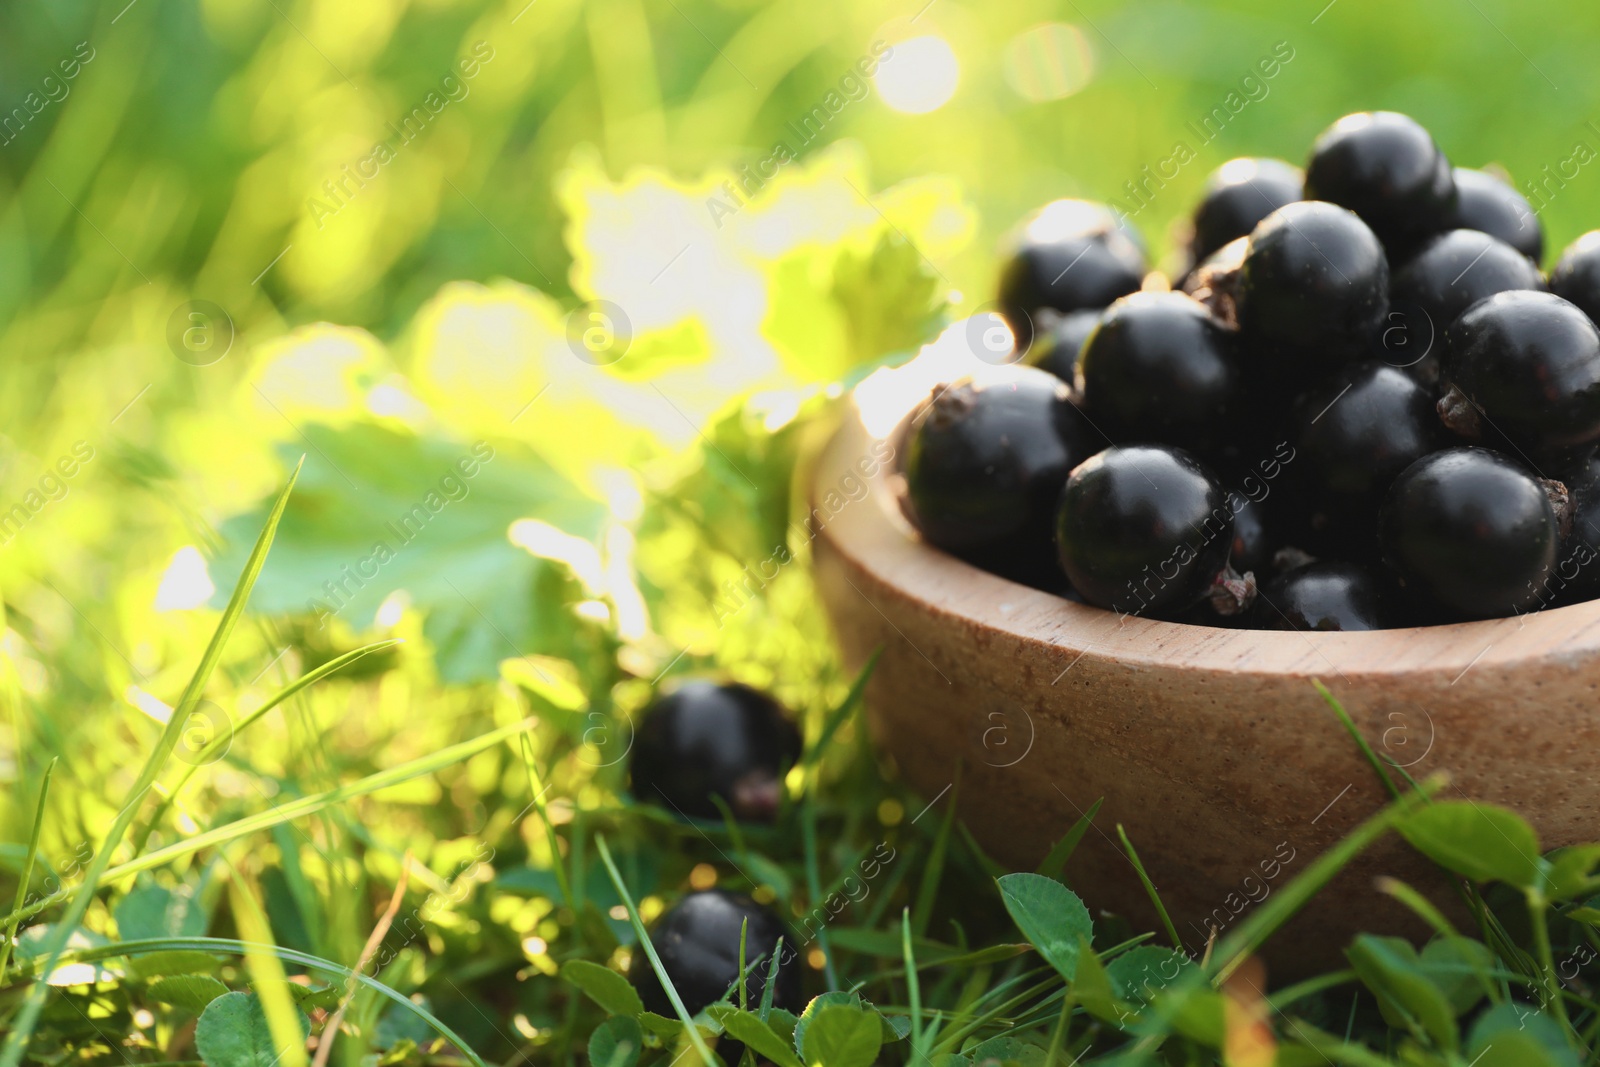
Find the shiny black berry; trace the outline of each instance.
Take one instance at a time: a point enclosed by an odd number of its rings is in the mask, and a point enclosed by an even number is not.
[[[1114,439],[1201,446],[1218,438],[1228,427],[1240,380],[1234,333],[1223,328],[1202,304],[1179,292],[1147,292],[1124,297],[1107,309],[1083,346],[1079,367],[1083,404],[1094,423]]]
[[[1049,537],[1057,499],[1070,470],[1104,444],[1069,398],[1065,384],[1049,373],[1029,367],[1011,367],[1002,380],[980,384],[969,379],[942,388],[912,424],[904,452],[903,469],[907,488],[902,503],[908,518],[928,542],[978,566],[1028,584],[1040,584],[1054,569]]]
[[[1545,290],[1545,280],[1533,262],[1508,244],[1486,233],[1470,229],[1455,229],[1432,238],[1393,275],[1392,295],[1396,305],[1413,304],[1429,316],[1435,335],[1446,330],[1460,314],[1477,301],[1500,292],[1515,290]]]
[[[1233,513],[1233,528],[1228,563],[1239,574],[1250,572],[1258,576],[1264,575],[1271,566],[1273,555],[1280,546],[1276,520],[1265,499],[1258,499],[1231,487],[1228,491],[1229,506]]]
[[[713,798],[721,798],[741,821],[772,821],[781,797],[783,775],[798,761],[802,750],[800,733],[776,700],[746,685],[690,681],[654,702],[639,719],[631,752],[631,777],[634,796],[684,816],[721,820],[722,814]]]
[[[1061,564],[1071,583],[1092,604],[1125,613],[1157,616],[1181,613],[1205,596],[1223,571],[1232,544],[1233,514],[1227,495],[1214,474],[1190,453],[1178,448],[1150,445],[1112,446],[1075,468],[1062,493],[1056,531]]]
[[[1302,199],[1303,175],[1299,168],[1278,159],[1238,158],[1225,163],[1209,176],[1194,214],[1190,249],[1192,262],[1198,264],[1231,241],[1249,235],[1258,223],[1274,210]]]
[[[1047,205],[1025,222],[1001,265],[998,298],[1002,313],[1018,337],[1033,335],[1030,321],[1042,307],[1064,312],[1105,307],[1120,296],[1139,290],[1147,269],[1144,252],[1134,234],[1104,205],[1082,200],[1060,200]]]
[[[1544,245],[1542,225],[1527,200],[1507,182],[1490,173],[1464,168],[1454,168],[1454,180],[1458,196],[1452,227],[1472,229],[1487,233],[1512,246],[1536,264],[1542,261]]]
[[[1377,360],[1351,366],[1305,397],[1299,408],[1298,460],[1310,477],[1313,490],[1333,510],[1356,508],[1374,512],[1396,476],[1419,458],[1449,443],[1438,421],[1433,394],[1408,375]]]
[[[1456,210],[1457,195],[1451,166],[1426,129],[1406,115],[1380,111],[1346,115],[1321,134],[1315,143],[1305,172],[1305,196],[1338,204],[1357,212],[1390,251],[1399,252],[1450,226]]]
[[[1593,320],[1600,321],[1600,229],[1582,235],[1564,250],[1550,274],[1549,281],[1550,291],[1578,306]]]
[[[1083,343],[1099,321],[1100,311],[1085,310],[1061,314],[1040,312],[1040,335],[1034,340],[1024,359],[1026,364],[1048,372],[1070,385],[1075,383],[1079,356]]]
[[[1520,447],[1540,450],[1573,446],[1600,438],[1600,330],[1578,307],[1553,294],[1521,290],[1499,293],[1472,306],[1448,328],[1442,361],[1440,414],[1446,425],[1465,438],[1494,441],[1502,434]]]
[[[1259,629],[1313,631],[1363,631],[1389,628],[1400,624],[1401,610],[1390,578],[1368,567],[1346,562],[1322,561],[1301,565],[1273,578],[1260,588],[1253,611],[1253,626]]]
[[[1574,603],[1600,598],[1600,449],[1588,448],[1583,450],[1577,459],[1558,471],[1558,477],[1567,490],[1569,502],[1569,528],[1552,581],[1561,603]]]
[[[1264,374],[1301,380],[1369,352],[1388,308],[1389,269],[1384,250],[1370,229],[1353,212],[1318,200],[1289,204],[1270,215],[1254,230],[1242,269],[1238,297],[1239,328]]]
[[[795,1013],[801,1008],[800,967],[794,938],[776,913],[746,897],[718,889],[688,893],[659,919],[649,937],[674,988],[691,1016],[723,998],[733,988],[733,1001],[737,1004],[741,931],[747,921],[744,933],[747,1003],[759,1005],[765,989],[771,957],[781,937],[783,943],[773,1005]],[[628,974],[647,1010],[671,1018],[677,1014],[645,951],[635,948]]]
[[[1438,451],[1415,462],[1394,481],[1383,508],[1380,527],[1385,557],[1408,591],[1423,604],[1462,618],[1506,617],[1538,605],[1558,555],[1558,521],[1547,487],[1522,465],[1498,453],[1474,446]]]

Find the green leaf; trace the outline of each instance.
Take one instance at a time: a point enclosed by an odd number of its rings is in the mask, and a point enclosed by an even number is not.
[[[818,1013],[824,1008],[835,1005],[857,1007],[864,1003],[858,994],[840,991],[830,991],[813,998],[807,1005],[794,1026],[792,1042],[795,1052],[803,1054],[805,1032]]]
[[[1163,990],[1178,982],[1193,965],[1187,957],[1175,950],[1153,945],[1140,945],[1117,957],[1105,967],[1113,990],[1118,996],[1140,1007],[1147,1005]]]
[[[1516,814],[1498,806],[1468,801],[1442,801],[1411,813],[1399,822],[1398,829],[1413,846],[1446,868],[1475,881],[1502,881],[1522,889],[1540,885],[1539,841],[1532,827]]]
[[[655,1036],[665,1038],[675,1038],[684,1032],[684,1024],[678,1020],[670,1018],[648,1011],[643,1011],[637,1016],[637,1020],[643,1030]]]
[[[775,1007],[770,1010],[765,1021],[769,1027],[782,1039],[788,1047],[795,1048],[795,1033],[800,1020],[795,1014],[785,1009]]]
[[[1495,1006],[1481,1015],[1473,1027],[1465,1055],[1474,1067],[1578,1067],[1578,1060],[1568,1045],[1561,1025],[1531,1006],[1511,1002]]]
[[[873,1067],[883,1042],[881,1024],[874,1010],[833,1003],[820,1009],[805,1029],[802,1049],[806,1064],[812,1067]]]
[[[1600,843],[1565,848],[1555,851],[1548,858],[1543,889],[1546,900],[1561,901],[1573,899],[1592,893],[1597,887],[1591,872],[1600,858]]]
[[[198,974],[209,974],[217,970],[222,962],[220,958],[209,953],[184,950],[175,950],[129,957],[129,972],[138,977],[172,976]]]
[[[1420,968],[1444,993],[1458,1016],[1471,1009],[1486,995],[1493,982],[1491,973],[1496,963],[1494,955],[1482,942],[1466,937],[1438,937],[1427,944],[1420,953]]]
[[[566,567],[509,542],[507,530],[518,519],[533,518],[581,540],[596,542],[607,511],[528,447],[514,442],[473,443],[401,432],[366,423],[336,428],[313,424],[301,428],[310,450],[297,491],[284,514],[273,551],[250,607],[261,614],[306,614],[321,622],[326,611],[360,630],[369,626],[380,603],[401,588],[425,614],[424,633],[436,651],[440,674],[446,682],[495,680],[502,660],[535,652],[572,659],[585,644],[585,625],[567,609],[585,595]],[[263,513],[258,510],[227,520],[220,529],[228,548],[213,567],[221,585],[236,572]]]
[[[643,1034],[637,1019],[625,1016],[615,1016],[604,1021],[591,1035],[587,1047],[590,1067],[635,1067],[643,1047]]]
[[[1068,992],[1091,1016],[1120,1026],[1127,1021],[1129,1012],[1118,1000],[1108,972],[1089,946],[1087,940],[1082,940],[1075,975]]]
[[[407,1043],[414,1047],[424,1047],[437,1036],[434,1029],[421,1017],[392,1003],[387,1005],[373,1030],[373,1043],[376,1048],[383,1050],[395,1049]],[[431,1007],[426,997],[419,994],[413,994],[425,1007]],[[341,991],[336,986],[329,991],[336,993],[335,1005]],[[300,1001],[301,1006],[305,1007],[305,1001]]]
[[[1421,968],[1415,949],[1403,939],[1361,934],[1345,952],[1361,981],[1377,996],[1382,1014],[1391,1026],[1404,1027],[1409,1016],[1439,1049],[1454,1052],[1459,1042],[1454,1009],[1448,996]]]
[[[187,974],[162,978],[151,984],[147,992],[152,999],[184,1009],[198,1015],[215,999],[228,993],[227,987],[220,981],[207,975]]]
[[[800,1060],[786,1044],[781,1036],[753,1013],[736,1009],[730,1009],[718,1013],[717,1017],[727,1035],[744,1044],[760,1057],[782,1067],[802,1067]]]
[[[584,960],[571,960],[561,966],[560,975],[566,981],[580,989],[610,1014],[619,1016],[634,1017],[644,1011],[644,1006],[638,994],[625,977],[606,967]]]
[[[231,992],[218,997],[210,1002],[201,1016],[195,1032],[195,1043],[200,1057],[208,1067],[275,1067],[282,1054],[274,1045],[262,1005],[255,993]],[[294,1014],[305,1036],[310,1034],[309,1021],[296,1010]]]
[[[136,888],[122,899],[114,910],[120,940],[131,940],[178,936],[201,936],[205,933],[206,919],[198,900],[186,886],[176,891],[156,884],[146,884]]]
[[[1046,961],[1070,981],[1075,976],[1080,940],[1092,940],[1093,924],[1087,908],[1076,894],[1056,880],[1032,873],[1016,873],[997,879],[1006,908],[1022,933]]]
[[[1014,1063],[1024,1067],[1041,1067],[1046,1062],[1047,1050],[1010,1035],[1002,1035],[982,1042],[967,1051],[973,1063],[980,1066],[986,1062]]]

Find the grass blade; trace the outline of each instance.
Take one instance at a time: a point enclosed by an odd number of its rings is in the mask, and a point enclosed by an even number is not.
[[[135,851],[141,852],[150,834],[163,818],[178,794],[200,768],[213,762],[215,757],[235,740],[238,734],[295,695],[324,678],[368,655],[402,643],[404,639],[389,639],[360,647],[323,664],[288,685],[259,707],[247,715],[227,732],[216,737],[202,749],[161,799],[155,812],[141,831]]]
[[[814,907],[825,900],[821,893],[819,865],[817,852],[814,797],[809,790],[801,803],[802,827],[807,890]],[[819,926],[816,936],[818,947],[824,956],[825,976],[829,991],[839,987],[825,921]]]
[[[821,757],[836,733],[860,702],[882,652],[881,646],[871,654],[840,704],[829,713],[815,743],[805,755],[803,761],[808,769],[820,762]]]
[[[1122,824],[1118,823],[1117,828],[1120,840],[1146,892],[1157,911],[1161,921],[1174,946],[1180,953],[1185,951],[1183,943],[1157,890],[1143,865]]]
[[[950,791],[950,798],[926,861],[914,905],[914,931],[919,937],[926,934],[942,877],[949,840],[954,822],[960,790],[960,769],[959,764]]]
[[[706,1067],[717,1067],[717,1061],[705,1043],[669,977],[654,946],[651,942],[631,895],[616,866],[603,835],[597,835],[595,839],[597,849],[615,889],[621,899],[637,935],[640,946],[645,952],[656,975],[686,1030],[690,1040]]]
[[[1392,797],[1397,800],[1401,798],[1401,793],[1381,760],[1364,737],[1342,704],[1320,680],[1312,678],[1312,684],[1341,721],[1347,731],[1357,744]]]
[[[46,804],[51,782],[59,757],[54,757],[46,768],[40,787],[29,843],[13,904],[13,913],[19,911],[25,904],[41,836]],[[13,918],[6,926],[4,943],[0,945],[0,980],[3,980],[19,922]]]
[[[1058,880],[1066,864],[1083,838],[1103,803],[1103,797],[1096,800],[1059,841],[1055,844],[1036,870],[1036,873]]]
[[[305,459],[301,457],[275,504],[193,675],[182,693],[156,745],[90,865],[84,883],[49,936],[44,974],[52,972],[71,936],[84,917],[102,876],[170,755],[222,655],[223,650],[246,605],[261,570]],[[49,987],[42,981],[33,983],[0,1052],[0,1067],[18,1067],[50,992]]]
[[[348,785],[283,804],[264,812],[212,829],[100,872],[79,890],[92,889],[153,868],[211,846],[221,844],[319,812],[333,805],[396,785],[465,759],[533,726],[533,720],[526,720],[444,749],[395,768],[373,774]],[[25,919],[67,899],[71,891],[64,890],[3,918],[7,922]]]
[[[1213,977],[1213,984],[1218,986],[1273,933],[1302,908],[1358,854],[1382,836],[1402,818],[1429,802],[1432,795],[1444,787],[1445,779],[1441,776],[1433,776],[1423,783],[1419,791],[1406,794],[1364,821],[1343,839],[1317,858],[1298,876],[1267,900],[1217,945],[1215,959],[1223,961]]]

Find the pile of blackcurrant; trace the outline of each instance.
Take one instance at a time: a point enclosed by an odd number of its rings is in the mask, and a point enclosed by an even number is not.
[[[1600,596],[1600,230],[1577,239],[1544,275],[1542,227],[1530,204],[1496,173],[1455,168],[1421,124],[1396,112],[1368,112],[1342,117],[1316,140],[1304,170],[1275,159],[1235,159],[1213,174],[1180,242],[1186,259],[1174,280],[1147,267],[1143,242],[1114,210],[1088,201],[1057,200],[1026,221],[1001,267],[997,307],[1015,342],[1004,369],[941,385],[907,424],[901,462],[903,510],[929,543],[996,574],[1123,614],[1210,625],[1306,630],[1362,630],[1511,616]]]

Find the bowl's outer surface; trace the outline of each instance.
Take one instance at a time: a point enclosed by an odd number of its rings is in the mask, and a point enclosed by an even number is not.
[[[875,732],[910,783],[930,799],[942,794],[961,767],[958,813],[993,856],[1016,869],[1030,869],[1098,798],[1104,804],[1066,870],[1067,881],[1095,908],[1114,910],[1156,928],[1156,916],[1115,834],[1124,825],[1189,950],[1202,952],[1212,926],[1224,933],[1388,799],[1374,771],[1311,683],[1319,678],[1342,702],[1373,747],[1418,777],[1448,771],[1445,796],[1495,802],[1516,809],[1536,826],[1546,849],[1600,838],[1596,691],[1600,678],[1600,602],[1472,624],[1352,634],[1237,631],[1125,618],[1006,581],[963,564],[921,542],[899,513],[892,456],[895,391],[925,396],[927,378],[899,370],[866,382],[814,471],[810,512],[818,582],[846,658],[855,667],[883,649],[867,694]],[[1364,854],[1267,947],[1266,957],[1278,978],[1333,964],[1356,929],[1417,934],[1408,914],[1373,888],[1374,876],[1387,873],[1420,885],[1441,905],[1455,898],[1438,871],[1395,837]]]

